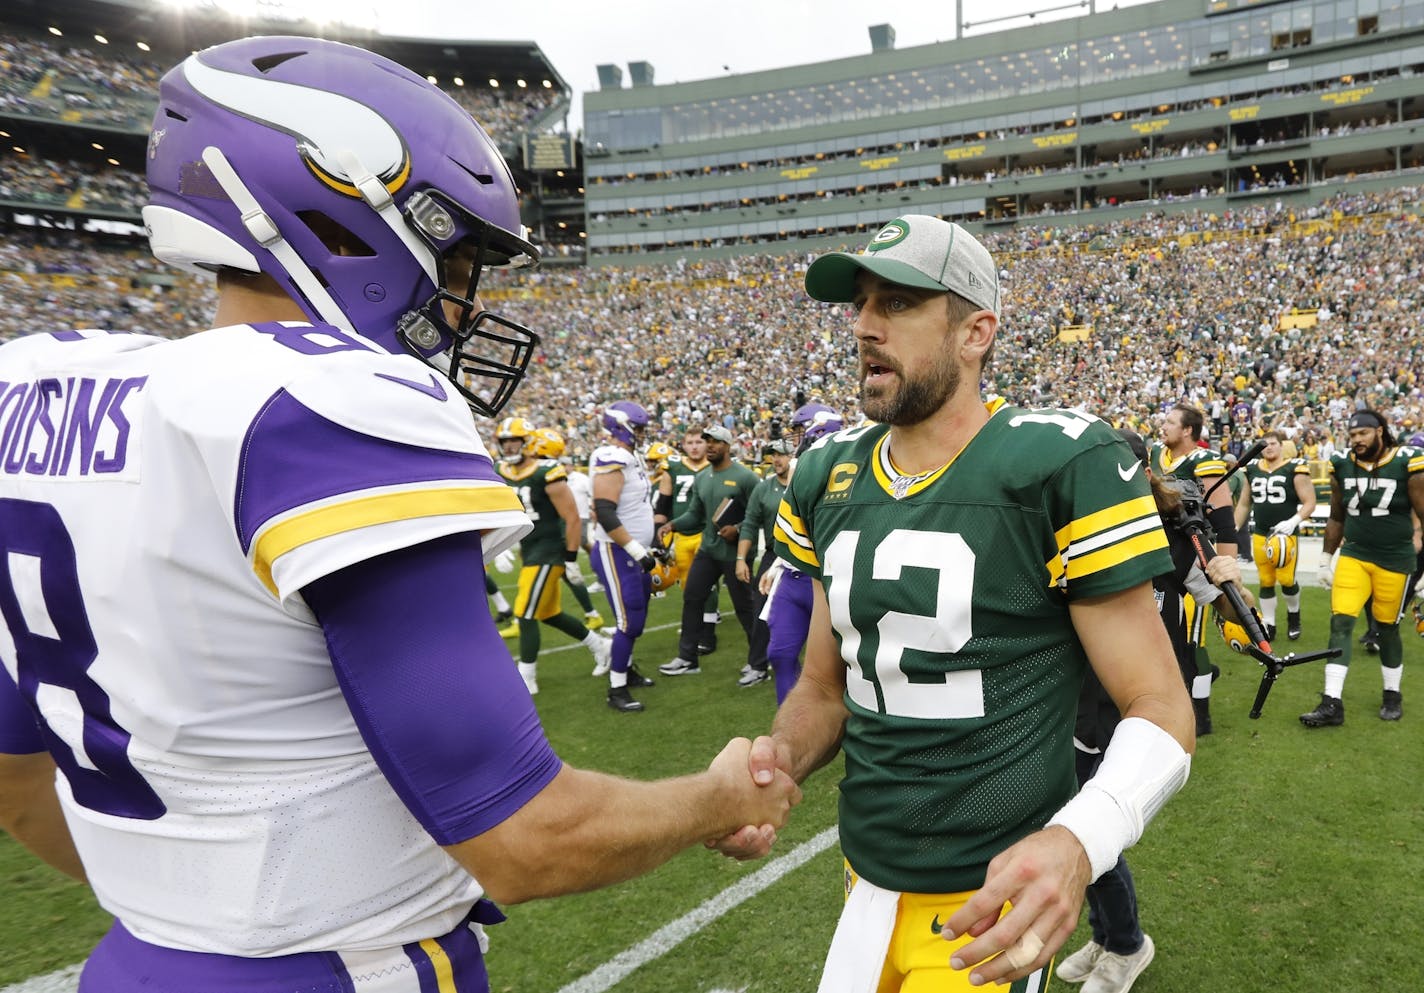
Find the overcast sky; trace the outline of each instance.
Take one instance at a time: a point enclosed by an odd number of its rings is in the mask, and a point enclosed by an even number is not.
[[[575,92],[574,127],[582,123],[577,94],[597,89],[596,65],[610,62],[624,67],[624,85],[628,85],[627,62],[646,61],[653,65],[656,83],[684,82],[865,54],[870,52],[869,25],[889,22],[895,29],[897,49],[955,38],[956,0],[641,0],[498,0],[437,0],[431,3],[397,4],[398,23],[381,23],[387,33],[414,36],[536,41]],[[1009,29],[1081,13],[1077,0],[961,0],[964,20],[971,22],[970,34]],[[1100,11],[1154,0],[1095,0]],[[988,19],[1038,10],[1038,16],[987,23]],[[1202,0],[1169,0],[1197,12]]]

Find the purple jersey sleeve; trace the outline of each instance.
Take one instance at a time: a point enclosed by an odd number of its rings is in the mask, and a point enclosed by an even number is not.
[[[449,598],[412,595],[412,591],[441,590],[465,599],[482,588],[482,561],[479,535],[467,532],[384,554],[333,573],[304,587],[303,595],[321,623],[337,678],[367,747],[403,802],[438,843],[445,845],[467,840],[502,822],[544,788],[562,767],[543,733],[534,705],[487,610],[451,608]]]
[[[6,669],[0,665],[0,754],[31,754],[46,751],[35,713],[25,701]]]

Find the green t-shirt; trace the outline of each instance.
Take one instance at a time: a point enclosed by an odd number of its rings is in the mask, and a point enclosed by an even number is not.
[[[762,546],[766,553],[771,553],[774,548],[773,529],[777,512],[786,488],[773,473],[763,478],[753,492],[740,528],[739,539],[751,541],[753,555],[756,550],[756,535],[760,532],[762,539]]]
[[[1141,465],[1109,425],[1092,416],[1061,410],[1026,410],[995,400],[989,421],[951,464],[919,477],[902,477],[890,462],[888,427],[873,424],[846,430],[822,440],[801,457],[780,509],[775,532],[778,555],[824,584],[836,637],[846,669],[845,777],[841,784],[840,827],[842,850],[856,872],[882,887],[912,892],[956,892],[980,887],[990,858],[1043,825],[1075,793],[1073,731],[1086,655],[1068,616],[1070,601],[1122,591],[1172,569],[1165,535]]]
[[[564,466],[553,460],[541,460],[522,469],[516,469],[504,463],[498,465],[498,472],[516,492],[533,524],[533,529],[520,541],[521,559],[525,565],[562,564],[565,547],[564,521],[546,492],[551,483],[567,480],[567,472]]]
[[[696,474],[686,508],[672,520],[674,531],[684,534],[702,532],[702,542],[697,554],[708,555],[720,561],[730,561],[736,559],[736,542],[725,542],[718,533],[721,527],[731,524],[740,526],[752,495],[760,480],[747,466],[731,459],[721,470],[709,466]]]
[[[1416,558],[1412,542],[1411,506],[1408,493],[1408,477],[1424,470],[1424,450],[1400,445],[1375,464],[1358,464],[1352,454],[1335,454],[1330,461],[1330,472],[1341,488],[1346,510],[1342,555],[1369,562],[1391,571],[1407,574],[1413,571]]]
[[[692,486],[699,473],[706,471],[707,465],[695,468],[688,464],[683,456],[673,455],[667,461],[667,471],[672,480],[673,506],[671,516],[675,518],[686,510],[691,499]]]

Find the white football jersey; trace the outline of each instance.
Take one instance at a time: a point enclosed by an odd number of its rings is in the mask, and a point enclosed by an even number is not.
[[[277,323],[217,329],[179,340],[92,331],[36,334],[0,348],[0,600],[20,605],[0,626],[0,659],[18,683],[17,646],[40,683],[35,697],[62,770],[57,789],[88,877],[102,905],[144,941],[181,949],[246,956],[382,948],[447,932],[457,924],[481,889],[419,826],[376,767],[339,689],[320,627],[301,597],[303,585],[361,560],[453,533],[481,530],[486,557],[513,546],[530,526],[516,496],[497,476],[462,397],[420,362],[327,327]]]
[[[607,444],[595,449],[590,458],[590,477],[613,471],[621,471],[623,481],[617,505],[619,519],[633,539],[647,546],[653,542],[655,530],[650,499],[651,486],[642,458],[617,445]],[[604,529],[595,520],[594,541],[611,541]]]
[[[588,475],[575,469],[569,469],[567,477],[568,486],[573,495],[578,511],[579,517],[583,520],[587,520],[591,517],[592,499],[592,485]]]

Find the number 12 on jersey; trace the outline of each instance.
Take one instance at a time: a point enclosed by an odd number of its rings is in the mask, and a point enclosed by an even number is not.
[[[878,647],[872,664],[883,705],[877,699],[876,684],[865,675],[861,658],[863,635],[852,618],[852,598],[868,596],[871,590],[855,591],[855,563],[862,532],[850,529],[837,534],[822,559],[832,623],[841,636],[841,653],[847,661],[847,693],[858,706],[892,716],[922,719],[958,719],[982,717],[985,711],[982,672],[977,669],[947,671],[932,681],[912,681],[900,664],[907,650],[950,655],[962,649],[972,636],[972,595],[976,555],[959,534],[900,529],[889,532],[873,551],[869,582],[897,584],[906,568],[934,570],[938,575],[932,614],[886,611],[877,622]],[[910,595],[883,594],[876,590],[876,602],[912,603]]]

